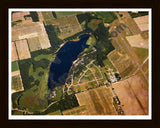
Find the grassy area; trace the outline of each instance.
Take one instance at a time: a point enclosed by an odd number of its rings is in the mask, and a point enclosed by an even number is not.
[[[22,84],[20,76],[19,75],[17,76],[13,76],[12,79],[12,88],[13,90],[17,90],[17,91],[22,89]]]
[[[108,58],[107,57],[104,61],[103,59],[103,62],[106,68],[110,68],[114,70],[112,71],[116,71],[116,69]]]
[[[19,70],[18,62],[16,61],[14,62],[12,62],[12,72],[15,71]]]
[[[23,112],[15,110],[12,110],[12,115],[23,115]]]
[[[52,24],[52,20],[56,19],[54,18],[52,12],[42,12],[43,17],[44,19],[45,25],[49,25]]]
[[[70,12],[58,12],[56,11],[55,13],[57,18],[63,17],[66,16],[75,15],[83,13],[81,12],[72,12],[74,11]]]
[[[49,115],[62,115],[60,110],[53,112],[46,114]]]
[[[144,48],[139,48],[135,47],[133,48],[135,52],[141,61],[141,63],[147,58],[149,54],[149,50]]]
[[[117,16],[113,13],[115,12],[96,12],[97,17],[103,19],[104,23],[112,23],[116,18],[117,20]]]
[[[102,20],[98,19],[93,19],[88,23],[88,27],[92,29],[94,31],[97,29],[99,24],[102,23]]]
[[[29,89],[25,91],[20,99],[19,103],[20,107],[25,108],[29,111],[38,111],[43,109],[47,107],[48,105],[47,97],[49,94],[48,85],[47,87],[48,79],[48,73],[45,73],[42,78],[40,82],[39,86],[36,85]]]
[[[50,54],[42,54],[40,55],[35,57],[34,60],[37,61],[41,60],[42,59],[46,59],[50,60],[51,56],[53,59],[50,61],[54,61],[52,60],[54,59],[56,55]]]

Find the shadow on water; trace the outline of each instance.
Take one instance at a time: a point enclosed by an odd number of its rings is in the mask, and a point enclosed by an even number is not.
[[[57,53],[54,62],[52,62],[50,67],[48,83],[48,87],[52,90],[56,87],[59,86],[64,85],[66,79],[71,66],[72,66],[72,62],[76,60],[78,56],[84,49],[90,47],[86,43],[90,35],[88,34],[84,34],[79,37],[80,40],[78,41],[70,41],[66,42],[66,44],[62,47],[60,49]]]

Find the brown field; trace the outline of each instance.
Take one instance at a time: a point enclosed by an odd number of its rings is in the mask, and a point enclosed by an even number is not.
[[[25,20],[24,17],[26,15],[30,15],[30,12],[28,11],[20,11],[22,12],[17,12],[12,14],[12,21]]]
[[[12,62],[15,61],[19,60],[18,59],[17,51],[16,50],[15,44],[16,43],[12,42],[12,48],[11,46],[12,51],[11,55],[12,53],[11,60]]]
[[[131,77],[128,79],[112,84],[112,86],[120,101],[125,114],[126,115],[148,115],[148,102],[149,104],[148,97],[148,90],[144,82],[139,75],[137,75],[132,77]]]
[[[16,41],[16,45],[18,54],[20,60],[31,58],[30,52],[28,46],[28,45],[26,40],[18,40],[20,41]]]
[[[12,77],[18,75],[20,75],[20,70],[12,72]]]
[[[67,110],[62,112],[64,116],[65,115],[87,115],[88,113],[85,105],[83,106],[79,106],[72,109]]]
[[[64,39],[73,35],[81,31],[82,31],[81,25],[80,25],[76,16],[67,16],[69,17],[64,17],[53,20],[52,23],[54,25],[58,25],[59,28],[61,33],[60,33],[59,37],[60,39]]]
[[[149,45],[148,39],[146,39],[142,38],[141,34],[136,34],[138,35],[128,36],[126,38],[131,46],[134,47],[144,48],[148,49],[148,45]]]
[[[142,32],[144,31],[148,31],[149,29],[149,15],[145,15],[147,16],[143,16],[134,18],[134,20]]]
[[[12,41],[17,40],[27,39],[31,38],[35,38],[35,37],[39,38],[39,42],[42,49],[45,49],[51,47],[50,42],[48,38],[48,36],[44,27],[43,23],[41,22],[33,22],[31,23],[25,24],[17,26],[12,27]],[[35,49],[40,49],[39,48],[35,48],[35,46],[36,45],[31,45],[34,46],[33,48],[29,48],[33,50]],[[31,41],[33,40],[30,40],[30,44],[31,42],[33,43],[35,43]],[[38,47],[40,46],[38,45],[37,45]]]
[[[136,23],[130,15],[130,17],[128,16],[129,17],[124,17],[123,20],[125,24],[129,29],[133,35],[141,33],[141,31],[137,25]]]
[[[34,51],[41,49],[41,45],[38,37],[34,37],[32,38],[28,38],[28,44],[31,52]]]
[[[86,105],[87,113],[88,111],[87,115],[117,115],[117,113],[113,105],[113,95],[110,88],[108,88],[105,86],[101,86],[101,87],[87,91],[76,94],[76,96],[80,105],[81,106]]]
[[[149,65],[149,61],[147,60],[142,67],[142,69],[147,76],[148,78]]]
[[[22,82],[21,76],[19,73],[18,75],[12,76],[12,87],[11,85],[12,89],[12,93],[22,91],[24,90]]]

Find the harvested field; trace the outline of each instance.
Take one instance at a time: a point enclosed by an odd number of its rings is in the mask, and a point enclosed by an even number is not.
[[[101,86],[101,87],[87,91],[76,94],[76,96],[80,105],[81,106],[86,105],[87,113],[87,115],[117,115],[117,113],[113,105],[113,96],[110,88],[108,88],[105,86]]]
[[[27,39],[25,38],[29,39],[29,44],[31,45],[29,46],[33,46],[33,48],[31,47],[29,48],[33,50],[30,51],[34,51],[35,49],[39,49],[40,46],[41,46],[42,49],[45,49],[51,47],[50,42],[48,38],[48,36],[44,27],[43,23],[41,22],[33,22],[31,23],[25,24],[13,27],[12,28],[12,38],[13,42],[14,40],[18,40]],[[28,38],[38,38],[39,40],[39,42],[41,44],[36,46],[39,48],[35,48],[35,46],[31,44],[35,42],[31,42],[34,41],[36,41]],[[38,44],[38,40],[37,39],[35,45],[36,43]]]
[[[112,84],[112,86],[120,101],[125,114],[126,115],[148,115],[148,102],[149,104],[148,95],[148,90],[144,82],[139,75],[137,75],[132,77],[131,77],[128,79]]]
[[[143,16],[134,18],[134,20],[142,32],[144,31],[148,31],[149,29],[149,15],[145,15],[147,16]]]
[[[134,47],[144,48],[148,49],[149,45],[149,43],[148,39],[146,39],[142,38],[141,34],[136,34],[138,35],[128,36],[126,38],[131,46]]]
[[[81,14],[83,12],[74,12],[76,11],[72,12],[74,11],[68,12],[58,12],[56,11],[55,13],[57,18],[68,16],[72,16],[70,15],[74,16],[78,14]]]
[[[85,105],[83,106],[75,107],[75,108],[61,112],[64,114],[62,115],[87,115],[88,111],[87,113],[86,106]]]
[[[15,76],[20,75],[20,71],[19,70],[17,71],[12,72],[12,77]]]
[[[124,17],[123,20],[125,24],[129,29],[133,35],[141,33],[141,31],[137,25],[136,23],[130,15],[130,17],[128,16],[129,17]]]
[[[115,49],[114,51],[113,51],[107,55],[107,56],[114,66],[119,72],[122,78],[126,77],[127,76],[132,75],[133,73],[137,68],[137,66],[135,64],[127,54],[121,54],[121,53],[116,51]]]
[[[12,89],[12,93],[22,91],[24,90],[22,82],[21,75],[19,74],[15,76],[12,76],[12,87],[11,85]]]
[[[16,43],[12,42],[12,48],[11,46],[12,51],[11,55],[12,54],[11,58],[12,62],[15,61],[19,60],[18,59],[17,53],[16,49],[15,44]]]
[[[82,31],[81,25],[79,23],[76,16],[67,16],[69,17],[64,17],[57,19],[53,20],[52,23],[54,25],[58,25],[59,28],[61,33],[60,33],[59,37],[60,39],[64,39],[73,35],[81,31]]]
[[[20,60],[31,58],[30,52],[28,46],[28,45],[26,40],[18,40],[20,41],[16,41],[16,45],[18,54]]]
[[[41,49],[41,45],[38,37],[34,37],[32,38],[28,38],[28,44],[31,52],[34,51]]]
[[[12,13],[12,21],[25,20],[24,17],[26,15],[30,15],[30,12],[28,11],[20,11],[22,12],[18,12]]]

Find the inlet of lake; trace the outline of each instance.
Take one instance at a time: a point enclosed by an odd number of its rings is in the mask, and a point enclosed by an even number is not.
[[[48,82],[48,86],[52,91],[55,87],[60,86],[65,84],[65,81],[68,75],[68,73],[72,65],[72,62],[76,60],[78,56],[84,49],[90,47],[86,43],[90,35],[89,34],[85,34],[80,36],[78,41],[69,41],[64,44],[59,50],[56,54],[56,58],[55,59],[51,64],[49,74]]]

